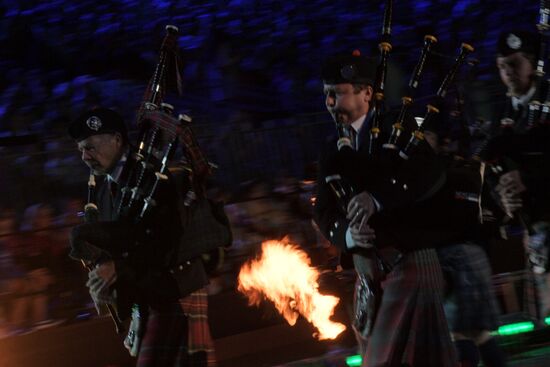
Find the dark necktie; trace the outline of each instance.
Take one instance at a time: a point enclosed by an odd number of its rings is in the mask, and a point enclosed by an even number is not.
[[[357,139],[357,133],[354,128],[350,126],[349,130],[349,134],[352,146],[354,150],[358,150]]]
[[[517,110],[515,112],[515,120],[516,122],[523,118],[523,114],[524,106],[522,104],[518,104],[517,106]]]
[[[357,140],[358,150],[363,149],[364,149],[367,144],[368,140],[368,132],[369,130],[367,126],[366,125],[366,121],[361,128],[358,134]]]
[[[120,204],[117,200],[118,188],[118,184],[114,181],[110,181],[110,188],[109,186],[110,191],[111,205],[112,211],[111,216],[112,220],[116,220],[118,219],[117,210]],[[122,198],[118,198],[119,201]]]
[[[109,182],[109,188],[111,197],[111,201],[113,204],[116,197],[117,193],[117,188],[118,186],[116,182],[111,180]]]

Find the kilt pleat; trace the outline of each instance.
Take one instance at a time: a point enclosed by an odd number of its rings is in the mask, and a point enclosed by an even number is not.
[[[209,329],[207,315],[207,295],[204,289],[195,292],[178,301],[149,309],[145,333],[138,356],[137,367],[207,367],[215,366],[215,360],[213,344]]]
[[[197,353],[204,353],[207,360],[207,367],[215,366],[216,363],[215,356],[213,339],[212,339],[208,322],[208,310],[207,293],[205,289],[201,289],[180,300],[181,307],[188,318],[188,352],[191,356]]]
[[[478,245],[471,243],[464,243],[446,246],[437,250],[443,272],[448,282],[446,289],[446,295],[444,303],[444,307],[450,330],[454,332],[459,332],[481,330],[495,330],[498,326],[499,307],[494,292],[491,277],[491,268],[485,251]]]
[[[188,330],[187,319],[178,302],[167,305],[163,305],[161,309],[157,308],[150,308],[145,328],[145,332],[138,356],[137,367],[170,366],[178,366],[182,356],[187,355],[188,335]]]
[[[424,249],[406,254],[382,283],[383,295],[381,304],[371,334],[367,339],[366,353],[363,357],[363,366],[374,367],[389,366],[453,367],[458,365],[454,347],[451,340],[443,308],[443,277],[435,249]]]

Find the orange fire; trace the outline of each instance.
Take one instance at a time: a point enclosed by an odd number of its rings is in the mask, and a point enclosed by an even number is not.
[[[262,253],[259,259],[249,261],[241,267],[238,279],[238,290],[247,296],[250,305],[257,305],[265,298],[273,302],[278,310],[284,317],[290,325],[294,325],[300,313],[319,330],[318,338],[321,340],[326,339],[334,339],[347,328],[343,325],[330,320],[339,301],[338,297],[320,294],[318,290],[318,283],[319,271],[310,265],[311,261],[307,254],[296,246],[289,243],[286,238],[281,241],[271,240],[262,243]]]

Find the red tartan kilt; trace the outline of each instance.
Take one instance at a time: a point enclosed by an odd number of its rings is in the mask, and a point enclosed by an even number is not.
[[[150,308],[144,336],[138,356],[137,367],[177,366],[186,367],[203,367],[215,365],[215,359],[212,339],[210,334],[207,316],[207,295],[204,289],[195,292],[177,302],[164,305],[160,308]]]
[[[168,305],[164,305],[162,310],[154,309],[150,309],[147,321],[145,334],[139,351],[137,365],[138,367],[167,366],[174,366],[185,365],[179,361],[187,356],[188,334],[188,326],[187,319],[178,302]]]
[[[368,367],[391,366],[452,367],[459,366],[445,316],[443,306],[444,279],[436,252],[432,249],[425,249],[406,254],[382,283],[383,294],[381,304],[371,334],[364,343],[362,350],[366,350],[363,360],[363,365]]]

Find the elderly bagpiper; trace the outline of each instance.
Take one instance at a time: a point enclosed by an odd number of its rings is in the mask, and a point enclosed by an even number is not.
[[[76,141],[84,162],[92,171],[93,175],[103,177],[90,201],[98,208],[96,218],[75,228],[72,235],[72,256],[78,259],[94,259],[87,284],[91,295],[99,310],[104,305],[109,305],[115,312],[114,318],[124,320],[132,314],[132,324],[125,342],[132,355],[138,356],[137,366],[211,366],[214,360],[213,349],[207,318],[207,295],[205,289],[208,279],[201,256],[190,255],[182,262],[181,242],[186,230],[181,219],[189,214],[189,208],[185,208],[176,184],[177,177],[169,172],[158,188],[154,207],[138,222],[117,215],[116,207],[122,196],[122,187],[128,173],[123,167],[128,167],[127,162],[135,159],[134,150],[129,144],[124,121],[116,111],[104,108],[96,108],[85,112],[74,121],[69,128],[69,134]],[[97,256],[89,255],[97,250]]]

